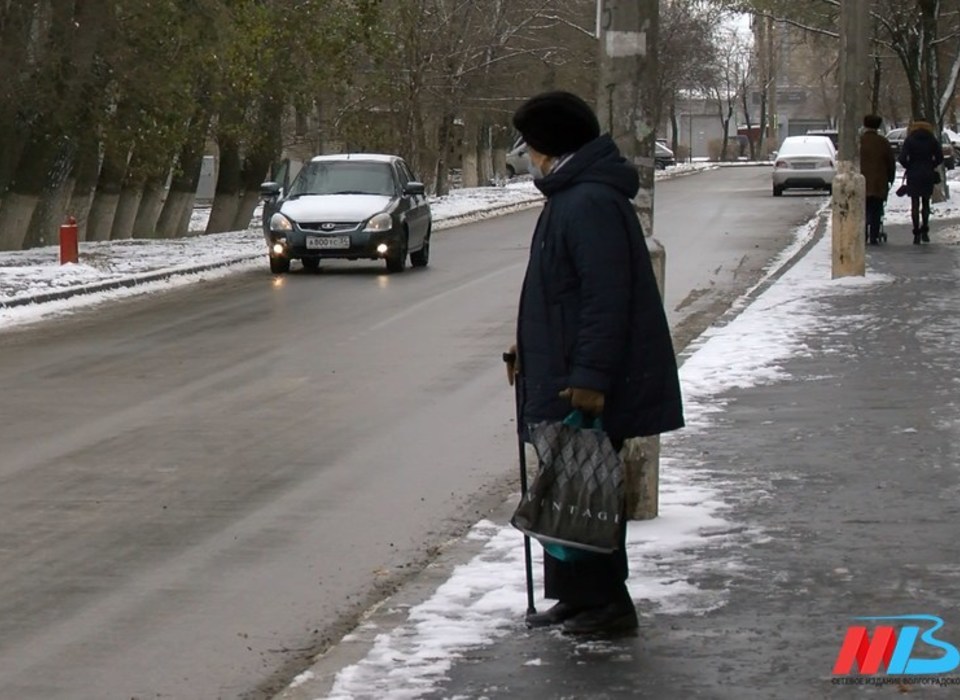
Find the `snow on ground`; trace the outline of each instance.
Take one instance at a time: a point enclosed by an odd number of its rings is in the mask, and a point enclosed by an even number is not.
[[[901,224],[911,225],[911,201],[909,197],[898,197],[895,193],[901,182],[903,170],[898,167],[897,176],[887,200],[884,217],[884,223],[888,225]],[[931,202],[931,221],[941,218],[960,218],[960,171],[948,171],[947,182],[950,192],[950,198],[943,202]]]
[[[827,234],[811,251],[728,324],[703,334],[682,366],[681,375],[688,428],[663,437],[663,455],[661,461],[659,518],[628,524],[628,555],[632,574],[628,584],[634,599],[653,614],[692,612],[699,614],[725,604],[723,592],[701,590],[690,580],[698,565],[693,549],[706,543],[718,547],[718,533],[736,530],[727,519],[726,495],[734,486],[723,482],[714,466],[690,459],[700,451],[690,448],[698,433],[710,426],[713,414],[724,409],[723,395],[727,390],[776,382],[785,378],[780,362],[807,351],[803,338],[832,329],[836,320],[822,313],[826,296],[854,293],[865,285],[889,283],[890,279],[881,275],[831,280],[831,240]],[[485,520],[475,526],[468,537],[485,542],[484,550],[471,561],[455,569],[451,577],[428,600],[410,610],[406,623],[378,635],[366,658],[339,671],[329,698],[336,700],[367,698],[415,699],[435,690],[458,657],[514,632],[526,609],[522,537],[515,529]],[[809,242],[812,224],[797,230],[797,243]],[[731,547],[727,567],[740,568],[735,547]],[[539,571],[540,547],[535,545],[535,571]],[[763,533],[752,532],[748,535],[756,541]]]

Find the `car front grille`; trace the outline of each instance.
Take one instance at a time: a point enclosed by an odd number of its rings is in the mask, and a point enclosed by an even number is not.
[[[299,227],[303,230],[307,231],[332,234],[337,233],[352,232],[358,230],[361,222],[298,222]]]

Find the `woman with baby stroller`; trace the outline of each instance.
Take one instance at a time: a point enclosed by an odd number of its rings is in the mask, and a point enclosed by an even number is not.
[[[880,243],[885,237],[882,231],[882,223],[883,213],[890,187],[895,178],[896,164],[892,148],[888,140],[878,130],[882,123],[881,117],[874,115],[866,115],[863,120],[864,129],[860,139],[860,170],[866,181],[866,216],[867,242],[872,245]]]

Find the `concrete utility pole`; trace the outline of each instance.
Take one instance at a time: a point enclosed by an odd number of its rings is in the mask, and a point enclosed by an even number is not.
[[[598,0],[597,11],[600,73],[598,103],[598,115],[602,130],[610,132],[624,156],[637,166],[640,177],[640,190],[634,202],[647,242],[662,298],[665,272],[665,250],[653,237],[656,125],[653,119],[657,65],[656,49],[659,12],[659,0]],[[622,451],[626,469],[626,482],[630,517],[638,520],[654,518],[658,513],[659,437],[627,440]]]
[[[865,84],[868,66],[867,57],[867,19],[870,7],[868,0],[845,0],[841,5],[840,30],[840,99],[839,148],[837,171],[833,184],[832,221],[832,278],[865,275],[865,180],[859,171],[859,133],[865,102]]]

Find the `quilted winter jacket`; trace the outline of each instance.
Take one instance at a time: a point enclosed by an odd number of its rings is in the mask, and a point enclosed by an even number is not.
[[[631,201],[639,189],[638,171],[622,157],[610,136],[605,134],[581,148],[558,169],[534,183],[548,198],[534,231],[520,302],[517,337],[521,373],[519,430],[542,420],[560,420],[570,412],[570,404],[557,394],[566,387],[590,388],[605,393],[604,427],[613,440],[657,434],[684,426],[677,366],[669,330],[644,236]]]
[[[906,171],[907,194],[912,197],[928,197],[932,195],[935,183],[935,170],[943,161],[942,147],[934,132],[934,127],[926,122],[919,121],[911,124],[907,137],[902,145],[898,160]]]

